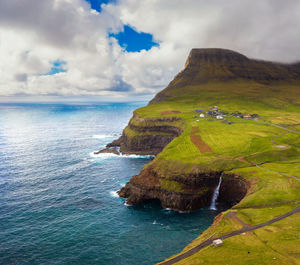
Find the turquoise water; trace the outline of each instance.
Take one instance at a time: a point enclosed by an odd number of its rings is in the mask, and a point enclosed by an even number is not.
[[[122,199],[118,198],[115,193],[152,158],[135,156],[119,156],[107,155],[93,156],[92,152],[100,149],[107,143],[119,136],[132,115],[132,111],[143,105],[139,104],[79,104],[75,105],[35,104],[0,104],[0,264],[153,264],[178,252],[211,224],[216,212],[205,209],[193,214],[184,214],[166,210],[155,204],[132,207],[127,207]]]

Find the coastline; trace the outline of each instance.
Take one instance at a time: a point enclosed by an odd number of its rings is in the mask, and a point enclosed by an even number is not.
[[[214,191],[219,182],[220,173],[224,173],[224,179],[221,184],[218,202],[230,206],[216,217],[214,223],[195,240],[182,251],[184,252],[204,241],[213,233],[218,239],[245,226],[251,226],[266,222],[293,210],[300,203],[299,180],[296,164],[299,163],[300,151],[298,140],[300,115],[297,108],[299,92],[299,80],[290,73],[280,79],[276,77],[278,68],[287,66],[252,60],[237,53],[220,49],[191,50],[185,69],[178,74],[165,90],[159,93],[155,97],[147,106],[136,110],[120,138],[106,147],[118,146],[125,153],[156,154],[155,159],[147,165],[118,192],[120,196],[126,198],[129,204],[141,204],[152,200],[159,201],[163,208],[191,212],[209,205]],[[273,254],[278,261],[291,265],[295,260],[293,253],[298,253],[296,239],[292,239],[294,246],[282,239],[279,242],[260,228],[255,231],[256,238],[250,233],[242,234],[246,249],[255,253],[254,260],[268,263]],[[203,264],[204,260],[209,264],[214,264],[212,251],[210,247],[202,249],[192,257],[188,257],[182,264]],[[223,259],[232,257],[231,244],[239,246],[239,235],[226,240],[221,249],[222,255],[217,256],[218,262],[222,263]],[[280,238],[286,231],[287,221],[283,220],[276,224],[270,223],[267,228]],[[251,247],[251,241],[261,240],[262,233],[273,246],[260,246],[266,257],[261,257],[262,253],[255,248],[260,242]],[[234,265],[243,260],[251,264],[252,256],[245,255],[245,251],[237,251]],[[287,257],[282,252],[283,245],[288,245],[292,251]],[[289,105],[286,110],[278,104],[279,99]],[[252,72],[248,76],[244,75],[250,68]],[[281,230],[275,231],[274,225],[279,226]],[[300,217],[295,214],[293,218],[297,221]],[[260,67],[268,65],[269,71]],[[233,72],[232,65],[236,67]]]

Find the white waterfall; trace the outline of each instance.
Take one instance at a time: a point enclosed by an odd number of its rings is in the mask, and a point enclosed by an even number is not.
[[[219,194],[219,192],[222,180],[222,175],[224,174],[221,174],[218,185],[215,190],[213,194],[213,196],[211,202],[210,209],[213,210],[217,210],[216,206],[216,202],[218,198]]]

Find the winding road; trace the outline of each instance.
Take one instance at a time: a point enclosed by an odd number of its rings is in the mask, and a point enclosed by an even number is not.
[[[280,172],[275,171],[267,168],[261,167],[261,166],[256,164],[255,166],[261,169],[271,172],[279,174],[284,176],[293,178],[299,181],[300,181],[300,178],[297,177],[292,175],[287,174]]]
[[[292,130],[287,128],[280,125],[270,123],[266,122],[263,122],[256,119],[254,119],[255,122],[267,125],[272,126],[283,129],[284,130],[294,133],[299,134],[300,136],[300,132],[298,131]]]
[[[215,239],[221,239],[223,240],[229,238],[233,236],[242,234],[243,233],[255,230],[274,223],[279,221],[292,215],[300,211],[300,205],[298,205],[295,209],[287,213],[273,219],[269,221],[256,225],[249,226],[247,227],[243,227],[243,228],[217,238],[210,239],[205,241],[193,248],[167,261],[159,263],[161,265],[170,265],[178,262],[194,254],[205,247],[209,246]]]
[[[258,121],[257,119],[253,120],[258,123],[259,123],[280,128],[289,132],[297,134],[300,134],[300,132],[298,131],[292,130],[279,125],[274,124],[265,122]],[[259,165],[255,164],[255,166],[259,168],[270,172],[277,173],[284,176],[293,178],[299,181],[300,181],[300,178],[297,177],[292,175],[287,174],[280,172],[275,171],[267,168],[262,167]],[[272,141],[276,142],[275,140]]]

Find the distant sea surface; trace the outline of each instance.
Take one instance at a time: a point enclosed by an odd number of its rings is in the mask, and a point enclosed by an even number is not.
[[[124,199],[120,199],[116,193],[131,177],[139,172],[143,166],[151,161],[152,157],[134,156],[117,156],[110,154],[94,156],[93,152],[102,148],[109,142],[119,137],[132,115],[133,110],[144,105],[135,103],[106,104],[78,104],[74,105],[52,104],[0,104],[0,264],[104,264],[108,265],[124,264],[128,265],[153,264],[177,253],[211,224],[216,213],[205,208],[193,214],[179,213],[163,209],[155,204],[131,207],[126,206]]]

